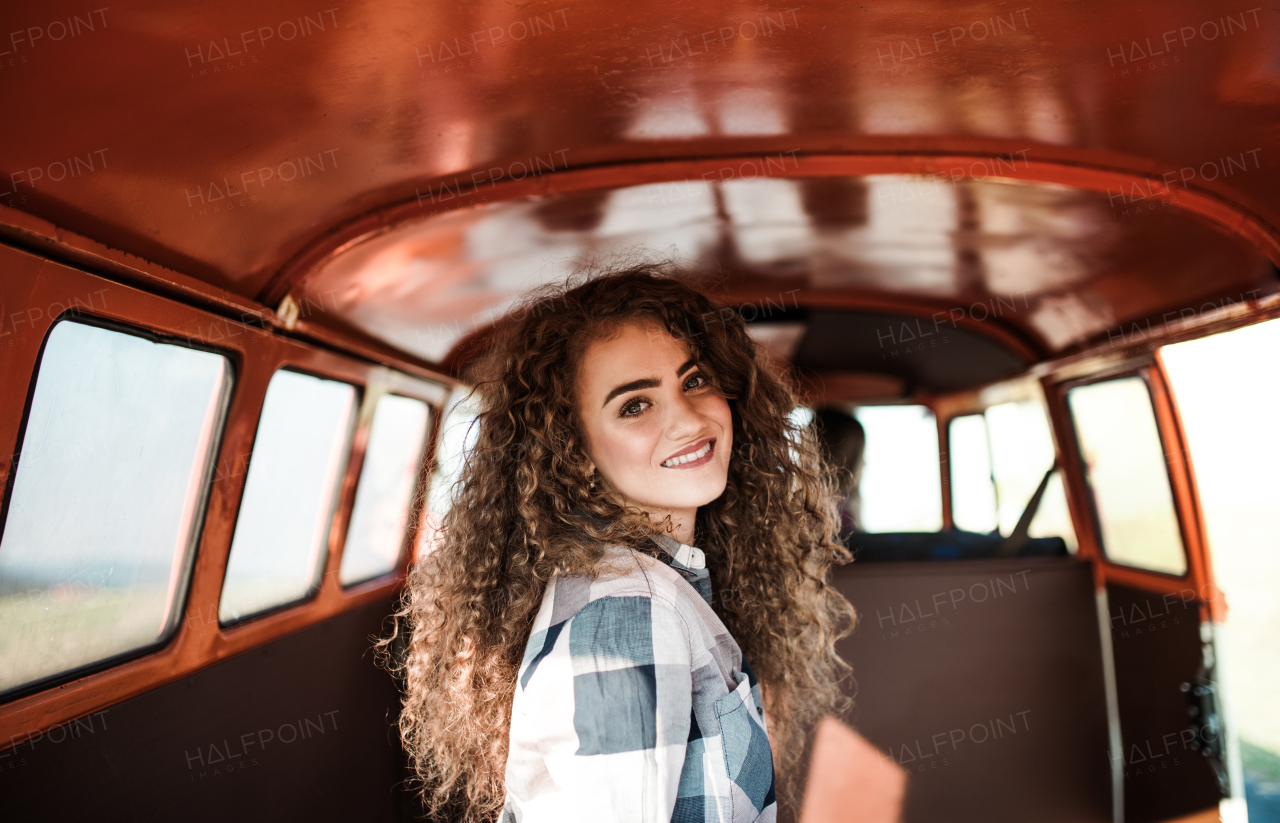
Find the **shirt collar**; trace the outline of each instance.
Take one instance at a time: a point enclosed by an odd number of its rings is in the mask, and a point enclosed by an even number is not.
[[[695,547],[684,544],[665,534],[656,534],[651,537],[669,558],[668,564],[692,585],[709,605],[712,600],[711,585],[703,551]]]
[[[696,547],[681,543],[665,534],[656,534],[653,539],[671,557],[673,566],[677,564],[689,570],[697,570],[706,568],[704,552]]]

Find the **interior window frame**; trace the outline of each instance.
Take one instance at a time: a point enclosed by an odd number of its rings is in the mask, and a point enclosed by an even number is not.
[[[1098,560],[1104,567],[1143,576],[1150,576],[1173,583],[1184,584],[1197,576],[1193,548],[1194,537],[1189,531],[1183,497],[1170,455],[1168,421],[1162,418],[1161,407],[1153,382],[1151,363],[1068,381],[1058,385],[1058,392],[1068,426],[1066,433],[1071,443],[1071,459],[1076,469],[1084,494],[1089,532]],[[1069,394],[1072,389],[1136,377],[1141,380],[1146,392],[1162,451],[1165,456],[1164,469],[1180,540],[1185,567],[1181,575],[1116,561],[1107,553],[1096,497],[1085,460],[1078,427],[1069,402]]]
[[[358,412],[357,431],[363,433],[364,439],[360,454],[360,466],[352,492],[351,505],[346,511],[338,560],[338,580],[343,590],[347,592],[380,585],[399,574],[416,560],[415,550],[417,533],[420,528],[427,504],[426,494],[441,420],[447,409],[448,395],[443,396],[440,404],[436,405],[398,390],[390,390],[375,383],[371,386],[366,386]],[[408,505],[407,517],[396,564],[392,569],[382,574],[345,584],[341,583],[341,564],[350,530],[350,521],[354,511],[355,496],[359,490],[359,479],[362,478],[369,437],[379,401],[387,395],[426,402],[427,417],[423,443],[419,451],[413,484]]]
[[[355,438],[363,423],[361,412],[367,390],[365,385],[347,380],[336,378],[304,368],[283,364],[271,374],[272,379],[282,371],[343,384],[352,387],[354,394],[344,438],[344,455],[336,475],[336,486],[330,491],[331,497],[326,520],[328,525],[320,547],[314,575],[305,593],[301,596],[240,617],[225,621],[218,617],[218,625],[225,630],[307,603],[319,595],[328,574],[330,555],[335,550],[335,521],[343,507],[345,488],[355,445]],[[248,470],[243,481],[240,485],[240,496],[236,504],[234,522],[231,528],[231,542],[228,546],[222,579],[218,592],[218,608],[226,587],[231,548],[240,525],[239,519],[247,487]],[[257,448],[265,402],[265,395],[255,422],[250,454]],[[336,543],[339,552],[345,540],[345,523],[342,543]]]
[[[138,324],[107,317],[83,314],[72,308],[51,319],[41,336],[33,370],[29,377],[11,462],[0,491],[0,540],[4,535],[35,394],[50,337],[60,323],[72,322],[142,339],[156,344],[173,345],[220,356],[225,359],[228,371],[224,376],[222,394],[201,473],[202,479],[196,498],[175,587],[173,609],[165,618],[163,630],[155,641],[111,656],[40,678],[0,692],[0,707],[30,695],[56,688],[72,681],[104,671],[163,650],[176,639],[185,620],[187,601],[216,475],[217,460],[229,421],[229,414],[239,387],[239,371],[235,353],[212,345],[196,343],[187,338],[163,334]]]

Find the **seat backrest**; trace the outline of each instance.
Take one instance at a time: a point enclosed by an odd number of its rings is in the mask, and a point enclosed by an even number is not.
[[[856,561],[887,562],[952,560],[962,560],[997,557],[1005,537],[955,530],[936,532],[874,533],[852,533],[845,541]],[[1029,538],[1016,552],[1017,557],[1064,557],[1068,555],[1066,543],[1062,537]]]
[[[868,740],[909,773],[904,821],[911,822],[1100,821],[1110,820],[1110,774],[1107,719],[1101,647],[1090,566],[1070,558],[1019,558],[952,562],[853,563],[835,571],[834,584],[858,609],[858,628],[837,647],[854,669],[855,727]]]

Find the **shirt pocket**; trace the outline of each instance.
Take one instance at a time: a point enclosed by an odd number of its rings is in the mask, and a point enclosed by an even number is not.
[[[773,763],[767,735],[746,674],[739,674],[741,680],[735,690],[715,701],[714,705],[725,763],[730,783],[730,795],[733,823],[753,821],[775,800]]]

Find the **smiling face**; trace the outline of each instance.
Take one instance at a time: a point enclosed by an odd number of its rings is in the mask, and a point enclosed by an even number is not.
[[[653,323],[637,322],[623,324],[610,337],[593,341],[582,358],[577,384],[577,405],[587,438],[590,461],[601,477],[630,505],[649,512],[656,523],[669,513],[676,526],[673,538],[690,544],[697,507],[717,499],[725,489],[732,443],[732,418],[728,402],[692,358],[687,348]]]

